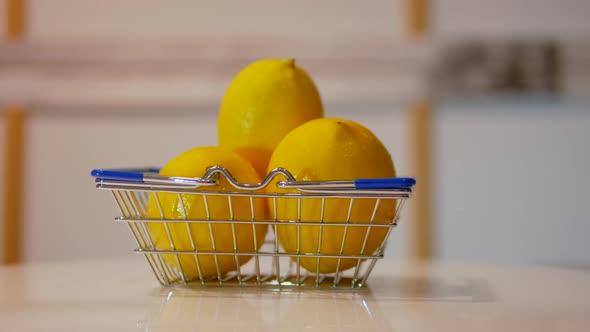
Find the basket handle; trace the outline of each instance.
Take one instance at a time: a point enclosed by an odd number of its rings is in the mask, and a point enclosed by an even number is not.
[[[215,186],[217,182],[209,180],[205,180],[198,178],[173,177],[158,175],[158,168],[148,168],[144,169],[131,169],[127,170],[115,169],[95,169],[91,171],[91,175],[98,181],[108,181],[133,183],[145,185],[149,186],[153,185],[166,186],[179,186],[183,188],[195,188],[205,186]]]
[[[97,179],[103,180],[116,181],[121,181],[142,183],[144,180],[144,171],[133,171],[115,170],[99,169],[95,169],[91,171],[91,176]]]
[[[359,179],[348,181],[286,181],[280,182],[276,185],[281,188],[294,188],[304,192],[327,193],[337,191],[349,191],[353,192],[357,190],[370,191],[384,191],[397,190],[408,191],[416,184],[416,180],[408,177],[402,178],[385,178],[363,179]]]
[[[280,182],[276,185],[283,188],[295,188],[304,191],[359,190],[408,190],[416,184],[415,178],[403,177],[401,178],[390,178],[358,179],[351,181],[321,181],[317,182],[299,181],[290,181]],[[91,176],[95,177],[97,181],[109,181],[139,183],[148,185],[152,184],[188,187],[212,186],[216,185],[216,181],[207,179],[195,178],[173,177],[162,176],[157,173],[157,169],[151,168],[149,169],[131,169],[127,170],[105,169],[95,169],[91,171]],[[270,174],[261,184],[253,185],[234,184],[234,186],[244,189],[257,190],[261,186],[265,186],[272,178]],[[232,178],[231,182],[235,182],[229,173],[223,169],[227,177]],[[274,175],[278,174],[279,170],[275,170]]]
[[[354,185],[355,189],[363,190],[378,189],[409,189],[416,184],[416,180],[414,178],[404,177],[399,178],[388,178],[366,179],[360,179],[354,180]]]

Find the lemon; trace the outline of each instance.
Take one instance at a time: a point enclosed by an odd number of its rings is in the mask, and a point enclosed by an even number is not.
[[[293,129],[306,122],[323,116],[323,108],[319,93],[314,83],[305,71],[296,65],[293,59],[280,60],[276,59],[265,59],[252,63],[238,73],[229,86],[221,103],[218,121],[218,134],[220,146],[229,148],[238,153],[250,161],[263,178],[266,174],[266,169],[273,150],[285,135]]]
[[[229,198],[219,195],[206,195],[206,203],[203,194],[182,194],[182,204],[180,204],[179,195],[174,193],[157,193],[165,219],[184,219],[186,214],[187,219],[209,220],[237,220],[266,219],[267,214],[266,203],[263,199],[253,199],[252,210],[249,197],[235,196],[231,198],[233,214],[230,214]],[[195,251],[211,252],[215,250],[219,252],[234,252],[234,243],[231,223],[212,223],[211,225],[202,223],[175,223],[167,223],[171,239],[174,244],[173,248],[163,223],[149,223],[148,227],[152,242],[157,250],[167,250],[192,251],[191,235]],[[241,183],[257,183],[261,180],[253,167],[243,158],[229,150],[218,147],[199,147],[187,151],[177,156],[161,169],[160,174],[166,176],[193,177],[202,177],[209,166],[223,166]],[[189,281],[199,277],[198,266],[204,279],[218,274],[214,256],[204,254],[198,255],[199,267],[195,255],[190,254],[163,254],[164,261],[178,270],[182,270]],[[268,226],[262,224],[252,225],[238,223],[235,227],[235,245],[238,252],[252,252],[262,245]],[[217,260],[220,275],[239,269],[238,266],[247,262],[252,256],[238,256],[238,263],[234,255],[218,255]],[[217,186],[199,188],[203,191],[237,191],[224,176],[220,176]],[[153,192],[148,202],[147,217],[158,219],[162,217]],[[210,230],[213,234],[214,243],[211,238]]]
[[[283,167],[293,174],[297,181],[353,180],[360,178],[380,178],[395,177],[395,171],[392,159],[386,148],[370,130],[353,121],[330,118],[324,118],[311,121],[293,130],[282,140],[273,153],[268,167],[269,171],[277,167]],[[280,243],[287,253],[296,253],[299,245],[299,253],[315,254],[319,250],[321,254],[330,255],[345,255],[371,255],[383,242],[387,233],[387,227],[372,227],[363,251],[363,243],[368,230],[367,226],[349,226],[343,248],[344,226],[329,226],[329,222],[343,222],[347,221],[350,199],[334,198],[326,198],[323,213],[324,226],[321,235],[321,247],[319,248],[320,226],[300,226],[299,232],[295,225],[281,225],[276,227],[276,234]],[[279,198],[275,201],[277,206],[276,219],[284,221],[318,222],[322,214],[320,198],[303,198],[298,206],[297,198]],[[300,265],[311,272],[330,273],[338,269],[342,271],[356,266],[358,259],[341,259],[339,267],[337,258],[319,258],[319,271],[317,267],[318,258],[306,257],[300,259]],[[356,198],[353,203],[349,223],[368,223],[371,219],[377,200]],[[394,200],[381,200],[374,218],[374,223],[391,223],[395,214],[396,204]],[[285,179],[277,177],[270,185],[269,190],[282,193],[283,189],[276,188],[276,182]],[[274,214],[274,203],[270,201],[269,206]],[[297,240],[298,231],[300,235],[299,244]],[[302,213],[298,217],[298,208]]]

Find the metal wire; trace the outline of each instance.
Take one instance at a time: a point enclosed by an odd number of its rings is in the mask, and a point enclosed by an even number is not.
[[[163,285],[188,284],[240,286],[305,287],[319,287],[355,289],[364,286],[377,262],[382,258],[386,243],[392,229],[397,225],[404,202],[412,194],[410,189],[384,190],[350,190],[343,184],[336,183],[334,188],[323,189],[321,183],[314,183],[302,190],[296,188],[297,184],[289,173],[281,168],[258,184],[251,185],[238,183],[224,168],[212,167],[200,181],[207,184],[206,190],[200,188],[174,187],[162,184],[149,185],[120,181],[97,181],[96,188],[111,191],[122,216],[115,219],[127,225],[138,246],[136,252],[143,255],[159,283]],[[295,251],[289,251],[282,247],[276,232],[280,226],[292,228],[295,232]],[[176,209],[180,218],[164,213],[161,193],[176,193],[178,201]],[[331,235],[330,228],[339,230],[335,232],[342,235],[334,252],[329,252],[323,247],[326,236]],[[237,191],[227,192],[215,191],[211,183],[221,176],[225,176]],[[327,206],[327,198],[331,201],[348,200],[348,208],[339,220],[333,220],[335,204]],[[258,191],[267,187],[276,175],[283,175],[288,182],[281,182],[281,191]],[[219,244],[229,239],[218,239],[217,227],[228,227],[231,231],[231,248]],[[202,259],[213,256],[214,276],[205,276]],[[227,211],[225,217],[219,216],[219,205],[212,210],[211,202],[219,203],[220,196],[226,196]],[[360,250],[351,254],[347,247],[350,236],[359,236]],[[240,232],[252,232],[253,250],[244,250],[243,237]],[[323,260],[336,260],[335,269],[330,273],[320,273]],[[353,209],[368,209],[366,221],[353,219]],[[257,215],[259,205],[264,202],[270,210],[269,220]],[[188,208],[194,210],[197,204],[202,204],[203,218],[193,218]],[[377,247],[368,245],[375,234],[384,234],[383,241]],[[210,250],[204,250],[198,242],[204,236],[209,238],[211,243]],[[270,228],[266,239],[259,239],[258,227]],[[302,262],[311,258],[316,272],[306,270]],[[312,250],[302,241],[310,241],[310,236],[318,239]],[[232,259],[236,269],[227,273],[227,259]],[[310,220],[308,209],[319,209],[319,215]],[[205,234],[196,235],[197,224],[207,230]],[[154,229],[162,229],[164,233],[154,239]],[[356,260],[352,267],[343,266],[343,261]],[[296,215],[287,213],[286,209],[296,209]],[[389,220],[382,218],[392,212],[394,216]],[[242,211],[242,202],[246,203],[246,211]],[[185,231],[187,240],[180,240]],[[196,270],[191,272],[192,266],[193,259]],[[242,263],[250,257],[250,263]],[[220,259],[225,263],[222,269]],[[328,210],[330,218],[326,221]]]

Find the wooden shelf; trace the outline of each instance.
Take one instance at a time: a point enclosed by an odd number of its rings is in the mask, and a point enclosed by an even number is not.
[[[20,45],[0,44],[0,102],[8,103],[14,100],[37,106],[74,109],[119,107],[138,108],[148,105],[152,107],[185,107],[195,105],[217,105],[233,76],[242,68],[256,58],[256,45],[145,44],[141,45],[118,44],[104,45],[55,45],[30,43]],[[301,44],[297,62],[312,75],[327,103],[399,102],[423,93],[432,52],[421,44],[392,43],[366,43],[363,48],[350,45],[330,46],[310,44]],[[274,43],[267,53],[278,53],[282,46]]]

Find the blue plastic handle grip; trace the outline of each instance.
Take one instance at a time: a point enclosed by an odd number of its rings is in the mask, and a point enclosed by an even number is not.
[[[98,179],[105,180],[120,181],[137,182],[142,183],[144,178],[144,173],[142,172],[123,171],[95,169],[91,171],[91,176],[92,176]]]
[[[383,178],[379,179],[358,179],[354,181],[355,189],[408,189],[416,184],[416,180],[412,178]]]

